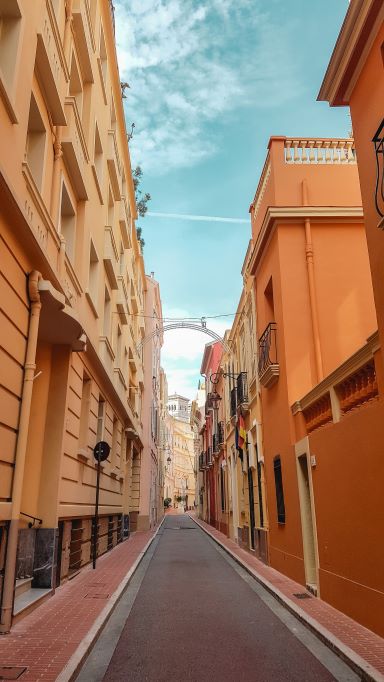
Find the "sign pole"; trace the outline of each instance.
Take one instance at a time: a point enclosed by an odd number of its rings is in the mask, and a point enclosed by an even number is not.
[[[95,523],[93,539],[93,569],[97,568],[96,567],[97,550],[98,540],[98,523],[99,501],[100,477],[100,460],[98,456],[97,461],[97,472],[96,489],[95,512]]]
[[[108,443],[104,441],[99,441],[96,445],[93,452],[94,456],[97,461],[96,495],[95,506],[95,518],[94,525],[92,561],[93,569],[95,569],[96,565],[98,541],[98,531],[99,509],[100,474],[100,464],[108,458],[110,450],[110,447]]]

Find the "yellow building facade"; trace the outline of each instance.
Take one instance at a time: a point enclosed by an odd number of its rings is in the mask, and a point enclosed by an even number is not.
[[[97,441],[106,440],[112,448],[108,460],[102,464],[98,554],[111,548],[129,534],[129,519],[140,511],[140,460],[142,445],[141,407],[143,386],[143,361],[137,347],[145,332],[143,316],[145,289],[144,264],[135,230],[136,207],[116,54],[112,5],[104,0],[11,0],[0,7],[0,271],[1,436],[0,471],[0,562],[1,632],[9,630],[13,613],[18,614],[18,590],[39,589],[48,593],[90,561],[95,494],[96,470],[93,449]],[[15,576],[17,597],[13,607]]]

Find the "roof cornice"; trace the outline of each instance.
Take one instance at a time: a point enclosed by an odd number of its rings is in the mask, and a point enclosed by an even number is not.
[[[272,232],[275,223],[279,220],[286,220],[297,219],[303,222],[306,218],[315,219],[337,219],[338,222],[360,222],[363,218],[363,210],[361,206],[354,207],[348,206],[326,207],[328,206],[294,206],[290,207],[269,207],[265,214],[264,219],[253,250],[248,263],[248,270],[250,274],[254,274],[259,261]]]
[[[318,101],[329,101],[331,106],[339,106],[348,105],[352,91],[381,25],[384,20],[384,6],[382,0],[351,0],[350,5],[341,29],[326,72],[318,97]]]

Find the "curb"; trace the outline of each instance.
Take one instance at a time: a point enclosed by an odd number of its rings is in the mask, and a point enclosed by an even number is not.
[[[356,672],[361,676],[361,680],[368,682],[384,682],[384,675],[370,664],[304,611],[287,597],[282,592],[266,579],[261,576],[242,559],[233,552],[200,523],[196,518],[188,514],[193,521],[215,542],[228,554],[261,585],[306,626],[329,648],[342,659]]]
[[[56,682],[70,682],[75,679],[80,670],[81,665],[89,653],[109,619],[112,613],[147,551],[159,532],[165,519],[165,514],[158,527],[153,535],[138,555],[137,558],[111,597],[74,653],[70,658],[56,679]]]

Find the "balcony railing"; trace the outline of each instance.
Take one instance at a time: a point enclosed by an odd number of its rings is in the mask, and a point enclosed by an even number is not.
[[[279,366],[277,358],[277,326],[275,322],[270,322],[259,340],[259,349],[258,372],[261,384],[266,388],[270,387],[277,381],[279,374]]]
[[[356,158],[353,138],[343,139],[325,139],[316,138],[312,139],[285,139],[285,162],[296,164],[329,164],[356,163]]]
[[[207,450],[207,467],[212,466],[213,462],[213,455],[212,448],[210,445]]]
[[[236,416],[237,402],[237,387],[233,387],[230,392],[230,416],[231,418],[235,416]]]
[[[220,445],[223,445],[225,441],[224,422],[222,421],[221,420],[218,424],[218,441]]]
[[[213,450],[213,454],[218,454],[220,450],[218,434],[214,434],[212,440]]]
[[[248,403],[248,393],[247,376],[247,372],[240,372],[238,376],[236,381],[237,385],[237,402],[240,406]]]

